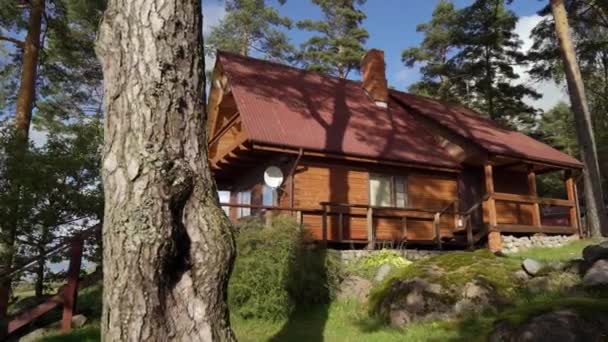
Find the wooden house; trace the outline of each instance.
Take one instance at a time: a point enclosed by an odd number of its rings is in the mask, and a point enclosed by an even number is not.
[[[371,248],[382,242],[464,247],[487,241],[494,252],[501,249],[501,234],[578,234],[580,229],[575,186],[575,179],[583,167],[579,161],[526,135],[506,129],[470,109],[387,88],[383,51],[370,50],[362,60],[361,82],[326,76],[284,65],[218,51],[211,84],[207,133],[210,163],[219,189],[231,193],[223,202],[231,218],[281,211],[296,217],[315,239],[334,244],[366,245]],[[540,198],[537,192],[536,180],[539,175],[559,171],[564,181],[564,196],[560,198]],[[283,172],[284,180],[277,190],[264,185],[263,173],[268,166],[276,166]],[[543,213],[545,207],[561,207],[564,218],[545,220]]]

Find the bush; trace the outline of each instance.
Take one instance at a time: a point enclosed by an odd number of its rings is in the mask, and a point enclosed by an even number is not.
[[[290,218],[278,216],[274,218],[272,225],[268,227],[258,220],[244,221],[237,226],[237,257],[228,290],[228,301],[232,313],[244,318],[257,318],[275,320],[286,318],[298,307],[329,303],[333,297],[339,281],[339,262],[325,250],[306,243],[305,237],[297,223]]]

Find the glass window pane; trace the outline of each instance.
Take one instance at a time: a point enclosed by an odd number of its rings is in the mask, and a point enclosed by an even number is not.
[[[370,182],[369,186],[370,192],[370,205],[375,206],[391,206],[391,177],[385,176],[370,174]]]
[[[218,191],[218,194],[220,203],[229,203],[230,201],[230,191]],[[222,208],[226,214],[227,215],[229,215],[229,207],[226,206],[222,206]]]
[[[263,205],[266,206],[271,206],[275,205],[275,193],[274,189],[271,188],[265,185],[264,184],[262,195]]]
[[[407,205],[407,201],[406,182],[405,178],[400,176],[396,176],[395,179],[395,201],[396,201],[395,205],[396,207],[405,208]]]
[[[249,191],[245,191],[243,192],[239,192],[237,195],[237,200],[238,204],[242,204],[249,205],[251,204],[251,192]],[[251,209],[249,208],[239,208],[237,211],[237,218],[245,217],[251,215]]]

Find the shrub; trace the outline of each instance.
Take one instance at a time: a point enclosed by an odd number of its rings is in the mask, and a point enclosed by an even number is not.
[[[297,307],[315,304],[328,303],[333,296],[339,280],[338,265],[336,259],[328,254],[326,250],[308,244],[298,224],[289,217],[275,217],[271,226],[266,226],[258,220],[251,220],[240,223],[237,227],[237,256],[228,291],[228,301],[232,313],[244,318],[258,318],[274,320],[288,317]]]

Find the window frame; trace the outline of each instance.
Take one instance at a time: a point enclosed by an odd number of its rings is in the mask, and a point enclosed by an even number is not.
[[[376,172],[369,172],[368,181],[368,205],[373,207],[394,208],[408,208],[409,201],[408,188],[408,179],[407,175],[402,175],[388,174]],[[390,206],[372,205],[372,195],[371,182],[373,177],[384,178],[388,178],[390,183],[389,182],[390,192],[389,198]],[[397,201],[397,179],[402,180],[404,200],[403,206],[398,206]]]

